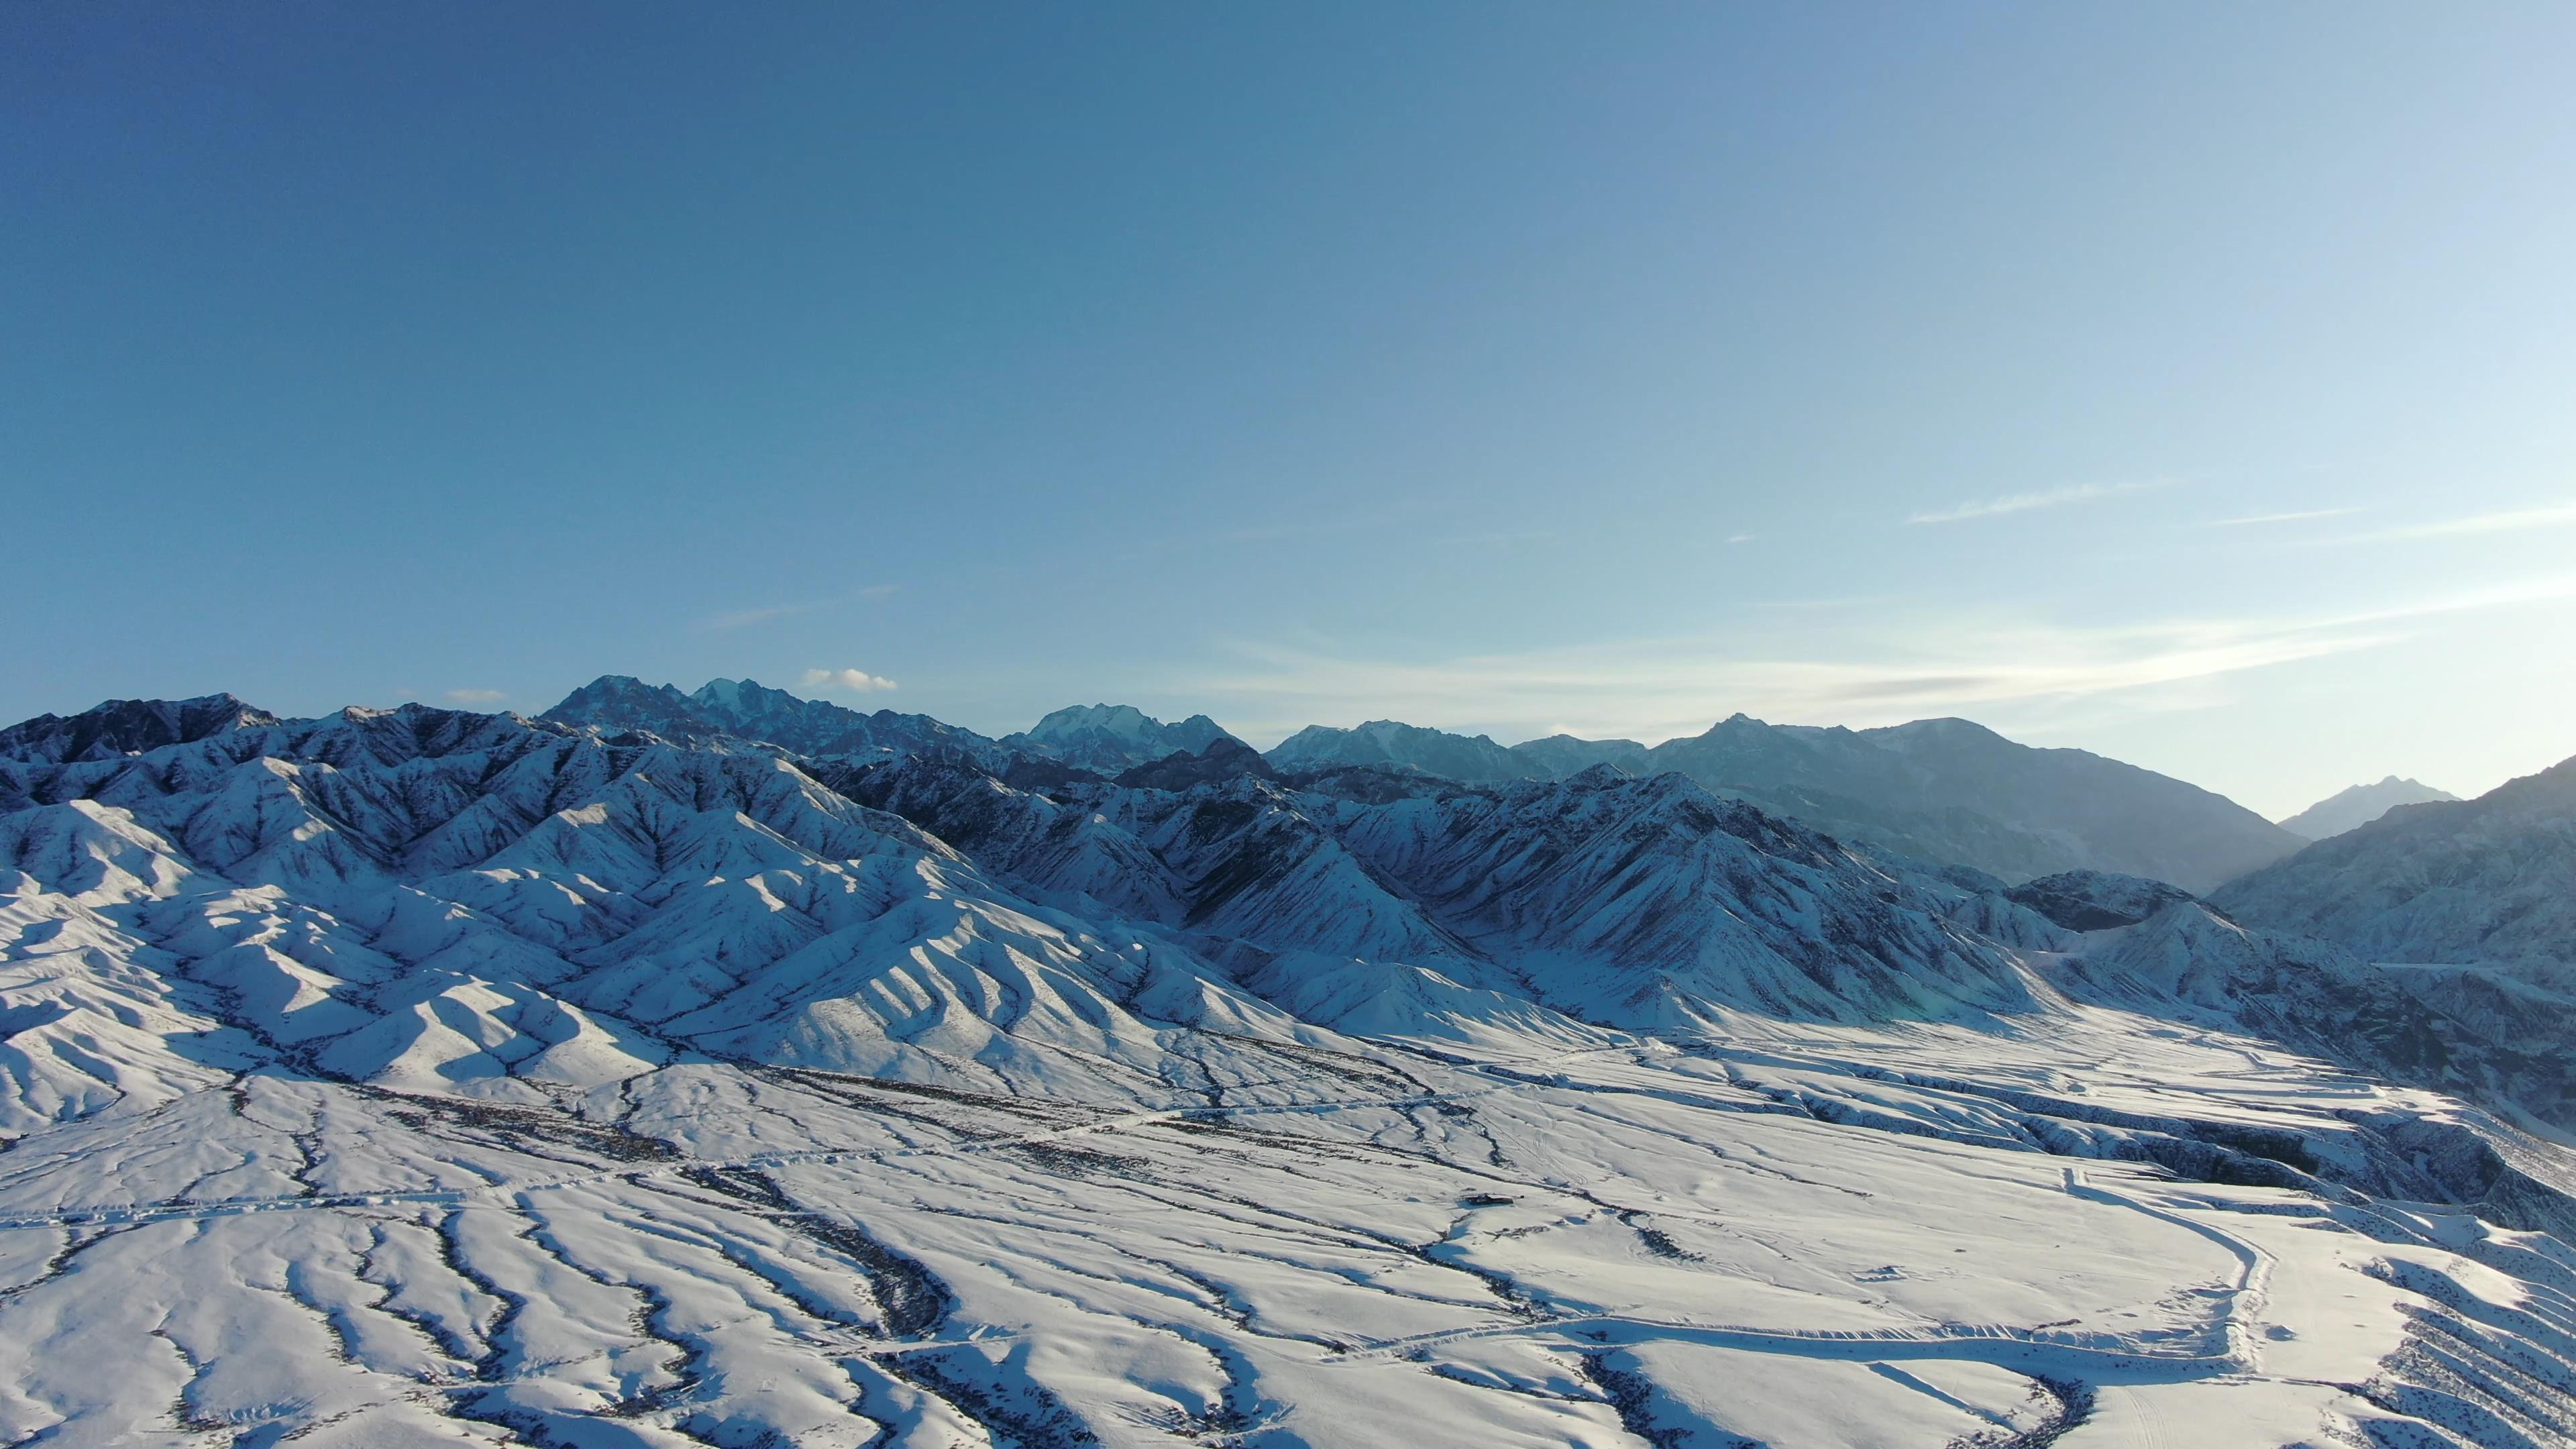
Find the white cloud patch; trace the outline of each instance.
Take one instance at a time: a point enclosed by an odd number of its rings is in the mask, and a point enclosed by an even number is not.
[[[857,693],[892,691],[898,688],[896,681],[852,668],[832,669],[811,668],[802,675],[802,685],[809,688],[828,688]]]
[[[498,702],[509,698],[506,692],[492,689],[461,688],[445,691],[445,699],[462,704],[485,704]]]
[[[2106,483],[2090,483],[1963,502],[1943,509],[1923,511],[1910,515],[1906,522],[1912,525],[1949,523],[2102,500],[2165,486],[2172,480],[2154,479]]]

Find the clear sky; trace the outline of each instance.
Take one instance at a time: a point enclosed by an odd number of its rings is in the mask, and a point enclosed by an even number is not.
[[[2033,743],[2081,745],[2212,786],[2274,816],[2391,771],[2471,794],[2576,751],[2576,6],[1517,4],[1464,5],[0,5],[0,716],[226,688],[285,713],[415,698],[535,711],[602,671],[681,683],[737,675],[1004,732],[1068,701],[1208,712],[1254,741],[1383,715],[1513,739],[1563,729],[1657,740],[1732,714],[1856,726],[1960,713]]]

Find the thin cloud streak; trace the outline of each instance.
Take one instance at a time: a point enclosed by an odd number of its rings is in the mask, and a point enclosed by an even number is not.
[[[696,627],[703,630],[734,630],[810,613],[855,599],[874,601],[890,597],[899,591],[900,584],[884,583],[864,587],[830,598],[742,609],[718,613],[699,621]]]
[[[718,630],[738,629],[809,612],[816,606],[812,604],[791,604],[734,611],[718,614],[703,621],[703,627]]]
[[[2470,536],[2527,529],[2576,525],[2576,502],[2484,513],[2404,525],[2326,540],[2335,543],[2364,543],[2410,541]]]
[[[445,690],[445,699],[464,704],[481,704],[498,702],[509,698],[507,692],[491,689],[467,688]]]
[[[2090,483],[1963,502],[1944,509],[1916,512],[1906,519],[1909,526],[1950,523],[2102,500],[2166,486],[2172,480],[2152,479],[2107,483]]]
[[[1854,627],[1817,630],[1788,649],[1747,656],[1740,633],[1430,660],[1369,659],[1252,643],[1237,645],[1244,663],[1179,682],[1194,697],[1237,700],[1228,721],[1256,743],[1310,723],[1350,724],[1383,716],[1510,739],[1540,736],[1572,724],[1580,735],[1653,741],[1697,733],[1738,710],[1776,721],[1871,726],[1944,713],[1985,712],[2183,687],[2253,670],[2382,647],[2408,637],[2411,626],[2444,615],[2576,596],[2576,574],[2353,614],[2167,621],[2105,627],[2040,625],[1988,618],[1876,620]]]
[[[2310,510],[2283,512],[2210,520],[2203,527],[2233,527],[2266,525],[2349,516],[2362,511],[2360,507],[2333,507]]]

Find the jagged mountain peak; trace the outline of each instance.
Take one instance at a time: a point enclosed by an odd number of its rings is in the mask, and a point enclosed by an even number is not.
[[[1234,738],[1204,714],[1195,714],[1177,723],[1166,723],[1133,706],[1099,703],[1066,707],[1049,712],[1032,729],[1003,737],[1002,748],[1061,762],[1066,765],[1110,775],[1163,760],[1176,753],[1196,756],[1218,741]]]
[[[1162,723],[1132,705],[1095,704],[1068,706],[1050,712],[1026,733],[1031,739],[1054,740],[1085,730],[1097,730],[1131,738],[1142,737],[1162,728]]]

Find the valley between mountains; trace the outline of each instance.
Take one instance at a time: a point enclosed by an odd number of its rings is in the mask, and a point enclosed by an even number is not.
[[[285,720],[233,698],[121,702],[0,732],[0,1438],[41,1445],[1085,1446],[1922,1446],[1933,1449],[2576,1444],[2575,764],[2470,800],[2407,803],[2314,845],[2207,791],[2079,751],[2032,751],[1959,720],[1854,732],[1728,721],[1683,742],[1491,741],[1382,722],[1254,750],[1213,723],[1078,706],[1002,739],[728,680],[691,692],[607,676],[537,718],[410,707]]]

